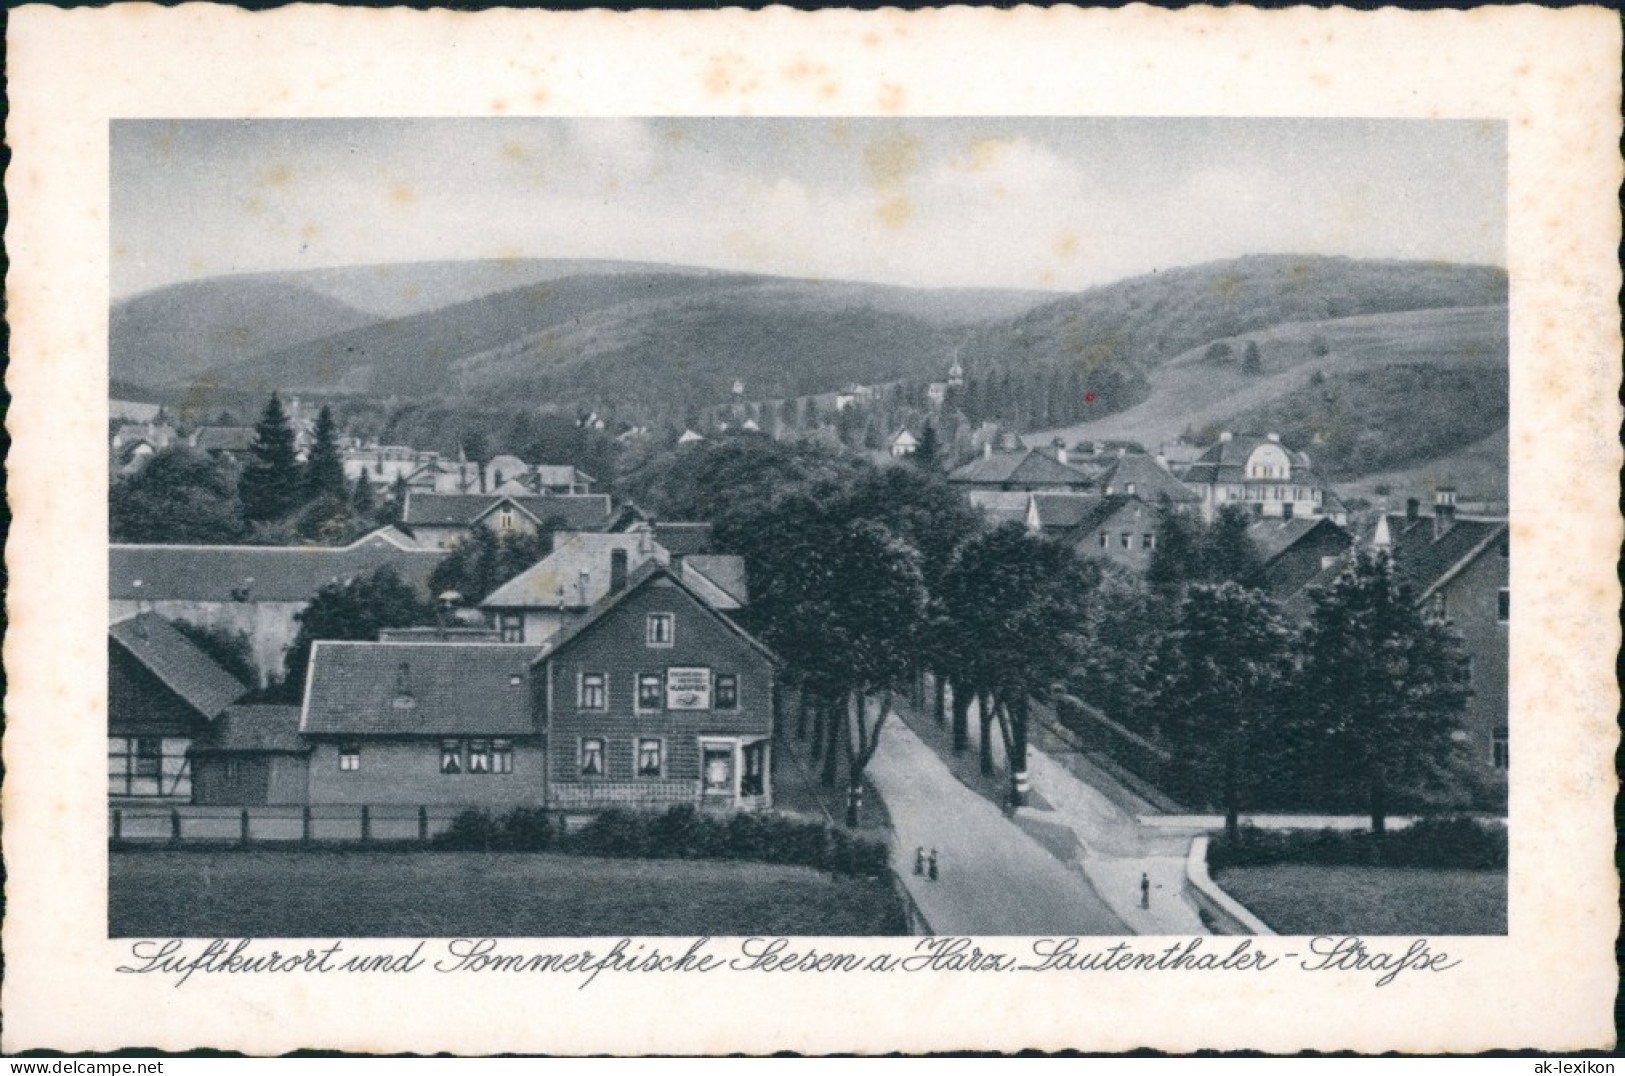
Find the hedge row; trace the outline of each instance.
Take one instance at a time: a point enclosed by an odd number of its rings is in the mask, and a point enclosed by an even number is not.
[[[612,809],[598,813],[581,829],[566,832],[546,810],[519,807],[499,816],[473,809],[460,813],[447,831],[435,837],[434,846],[449,850],[544,851],[611,857],[729,859],[805,866],[840,874],[881,877],[890,869],[886,844],[821,824],[767,814],[710,815],[685,804],[657,813]]]
[[[1208,849],[1208,864],[1214,869],[1288,863],[1323,865],[1364,865],[1394,867],[1479,870],[1505,869],[1507,862],[1507,833],[1504,827],[1487,825],[1470,818],[1423,819],[1404,829],[1391,831],[1380,838],[1367,831],[1283,831],[1243,827],[1235,840],[1222,835],[1214,838]]]

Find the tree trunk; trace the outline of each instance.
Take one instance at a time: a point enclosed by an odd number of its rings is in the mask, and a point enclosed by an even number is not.
[[[991,735],[994,715],[990,697],[986,692],[977,697],[978,713],[980,728],[980,771],[983,775],[992,776],[995,772]]]
[[[1223,798],[1226,813],[1225,818],[1225,832],[1228,839],[1234,844],[1239,837],[1239,784],[1238,777],[1239,757],[1239,747],[1232,736],[1227,744],[1224,775]]]
[[[862,775],[865,759],[859,757],[867,745],[865,732],[867,700],[866,694],[860,691],[852,694],[843,708],[843,725],[850,721],[854,704],[856,709],[856,738],[849,727],[846,739],[846,748],[848,775],[848,787],[845,818],[847,828],[857,828],[859,824],[863,797]]]
[[[807,737],[809,707],[809,696],[807,690],[803,689],[798,694],[798,712],[795,736],[798,741],[805,741]]]
[[[945,678],[939,673],[933,673],[934,699],[933,717],[939,726],[945,725],[946,693],[946,685]]]
[[[1386,835],[1387,794],[1385,775],[1380,769],[1376,769],[1370,778],[1369,793],[1369,803],[1372,836],[1380,839]]]
[[[1018,694],[1007,709],[1009,716],[1009,741],[1008,746],[1011,787],[1010,804],[1015,807],[1023,807],[1028,803],[1029,781],[1027,765],[1028,728],[1030,713],[1030,702],[1028,696],[1023,692]]]
[[[971,692],[956,684],[952,693],[951,707],[952,719],[952,749],[956,755],[965,753],[968,748],[968,716],[971,699]]]
[[[845,696],[836,699],[826,700],[824,707],[824,720],[826,728],[826,741],[824,751],[821,783],[826,787],[836,787],[838,770],[846,724],[844,711]]]

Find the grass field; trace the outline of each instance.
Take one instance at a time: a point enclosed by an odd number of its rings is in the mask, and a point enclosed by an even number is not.
[[[903,933],[900,911],[888,881],[828,876],[810,869],[740,862],[613,859],[518,853],[287,851],[151,852],[114,853],[110,857],[109,932],[112,937],[365,937],[464,936],[577,937],[635,935],[878,935]]]
[[[1290,935],[1358,934],[1367,935],[1495,935],[1507,933],[1507,877],[1504,871],[1483,871],[1286,865],[1226,869],[1216,873],[1214,880],[1278,933]]]

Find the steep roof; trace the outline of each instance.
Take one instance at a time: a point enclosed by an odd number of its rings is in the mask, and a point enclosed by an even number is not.
[[[1122,508],[1134,502],[1145,502],[1143,497],[1120,494],[1106,495],[1086,494],[1080,495],[1048,493],[1031,494],[1033,505],[1037,509],[1040,531],[1047,533],[1064,533],[1082,536],[1094,531]]]
[[[1290,519],[1278,517],[1261,517],[1248,525],[1248,534],[1257,547],[1266,564],[1276,559],[1319,528],[1324,527],[1330,528],[1352,541],[1352,537],[1334,522],[1323,517],[1295,517]]]
[[[386,565],[394,568],[404,581],[427,594],[429,575],[447,551],[397,548],[389,539],[369,535],[350,547],[211,546],[207,545],[110,545],[109,550],[109,598],[113,600],[184,601],[309,601],[327,584],[346,580]]]
[[[1099,486],[1104,491],[1116,494],[1128,493],[1130,484],[1134,487],[1133,492],[1148,504],[1158,503],[1163,497],[1176,504],[1199,502],[1202,498],[1148,455],[1126,454],[1112,461],[1099,478]]]
[[[1025,522],[1032,494],[1026,492],[982,490],[968,490],[966,495],[971,506],[982,511],[993,525],[1009,522]]]
[[[1079,469],[1063,464],[1035,449],[1017,453],[1004,453],[998,452],[975,459],[955,470],[948,477],[950,481],[963,483],[1083,486],[1092,485],[1094,481],[1091,475]]]
[[[602,494],[515,496],[466,493],[451,494],[411,491],[408,495],[403,521],[406,526],[438,525],[443,526],[471,526],[503,505],[508,503],[523,512],[539,525],[550,519],[561,519],[573,530],[604,530],[611,521],[610,496]]]
[[[609,592],[612,550],[627,550],[629,570],[649,559],[668,560],[670,554],[645,531],[615,533],[557,533],[552,553],[501,586],[480,602],[481,608],[559,608],[561,604],[567,608],[586,608],[602,598]]]
[[[736,555],[694,554],[683,558],[681,563],[684,580],[698,589],[709,603],[718,608],[736,608],[748,603],[747,573],[744,558]],[[700,584],[708,584],[720,591],[720,595],[705,593],[705,586]],[[698,581],[693,577],[696,573],[702,578]]]
[[[397,643],[317,641],[313,648],[299,730],[309,735],[466,735],[519,736],[535,734],[528,689],[528,664],[536,652],[535,646],[458,643]]]
[[[620,591],[608,594],[594,605],[581,619],[567,626],[544,645],[542,651],[533,659],[533,664],[550,660],[593,627],[629,596],[658,578],[668,579],[739,638],[771,661],[777,662],[777,658],[769,649],[714,606],[692,585],[668,567],[654,560],[648,560],[632,571],[626,584]]]
[[[310,750],[310,745],[299,736],[300,707],[294,706],[269,705],[234,705],[228,707],[211,727],[207,736],[195,744],[193,749],[196,754],[260,753],[303,754]]]
[[[247,693],[247,688],[163,618],[153,613],[145,613],[110,624],[109,637],[168,688],[206,718],[214,719],[230,704]]]
[[[1507,533],[1507,522],[1503,520],[1458,518],[1438,538],[1434,536],[1434,517],[1421,516],[1409,523],[1404,515],[1388,515],[1387,521],[1392,543],[1391,555],[1397,571],[1413,586],[1420,600],[1501,539]]]

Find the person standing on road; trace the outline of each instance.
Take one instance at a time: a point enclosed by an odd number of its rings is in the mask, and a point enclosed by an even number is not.
[[[1151,885],[1149,879],[1148,873],[1143,872],[1140,883],[1141,899],[1141,909],[1149,909],[1149,905]]]

